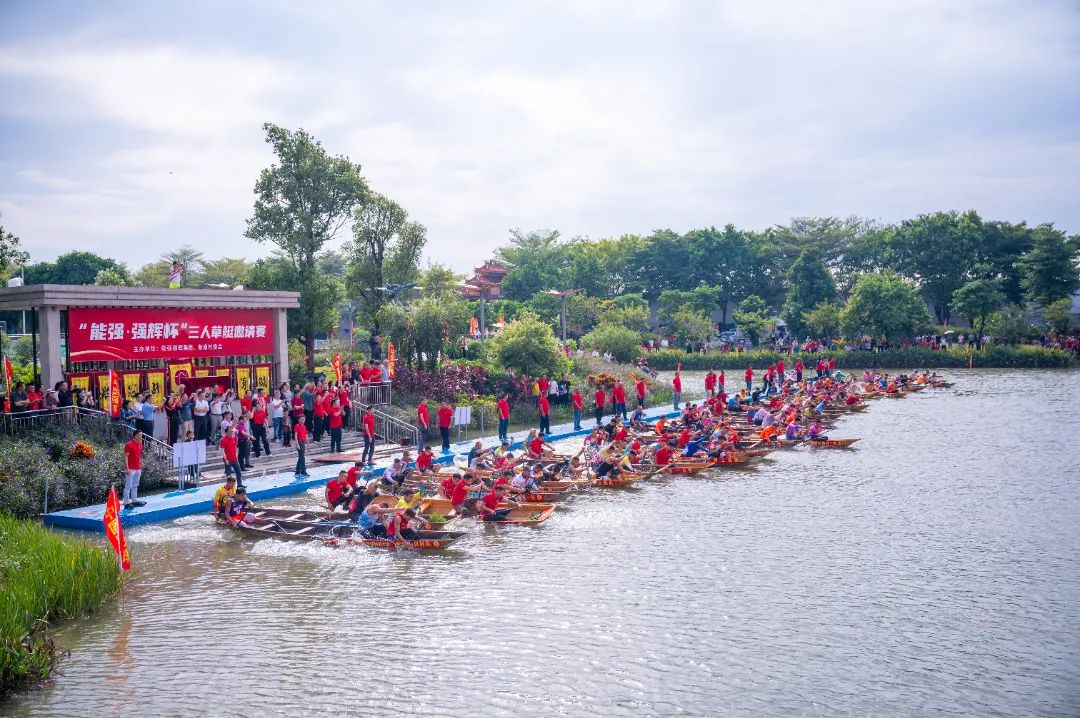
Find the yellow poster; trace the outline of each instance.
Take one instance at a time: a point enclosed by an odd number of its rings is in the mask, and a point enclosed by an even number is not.
[[[190,360],[184,361],[172,361],[168,362],[168,375],[169,381],[173,389],[178,389],[180,384],[183,384],[185,379],[192,376],[192,364]]]
[[[73,390],[78,389],[82,391],[90,391],[90,375],[68,375],[69,388]]]
[[[194,376],[198,378],[212,376],[212,369],[210,368],[196,367],[194,370]]]
[[[164,405],[166,397],[165,383],[167,374],[165,370],[151,370],[146,372],[148,390],[152,397],[153,402],[156,406],[160,406]]]
[[[270,390],[271,374],[270,367],[263,365],[256,366],[254,371],[255,377],[255,386],[258,388],[262,388],[269,395]]]
[[[141,390],[141,372],[126,372],[122,374],[122,382],[124,398],[134,400],[136,396]]]
[[[235,367],[237,390],[238,397],[242,398],[248,395],[252,389],[251,382],[252,384],[251,367]]]
[[[95,380],[97,403],[99,408],[104,411],[109,411],[110,379],[109,373],[94,374]]]

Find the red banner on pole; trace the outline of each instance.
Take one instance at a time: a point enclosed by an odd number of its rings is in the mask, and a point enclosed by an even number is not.
[[[115,488],[111,486],[103,517],[103,521],[106,535],[109,542],[117,554],[122,570],[130,570],[130,557],[120,518],[120,503]]]
[[[69,310],[69,328],[68,343],[71,361],[137,360],[155,358],[184,359],[195,356],[239,356],[273,354],[273,310],[221,310],[146,308],[88,308],[74,307]]]
[[[340,354],[335,354],[333,358],[333,368],[335,372],[336,382],[341,383],[343,380],[343,371],[341,359]]]
[[[389,368],[389,375],[392,380],[395,376],[396,351],[392,341],[388,342],[387,357]]]
[[[119,418],[123,401],[123,393],[121,389],[119,373],[114,370],[109,372],[109,408],[111,416]]]
[[[6,357],[4,357],[4,370],[6,386],[4,405],[4,411],[9,413],[12,409],[10,400],[13,384],[13,369],[10,360]]]

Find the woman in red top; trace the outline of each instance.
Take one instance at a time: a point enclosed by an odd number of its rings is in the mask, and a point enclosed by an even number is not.
[[[342,451],[342,441],[343,411],[340,405],[340,401],[336,399],[331,402],[329,412],[326,418],[328,424],[330,437],[330,446],[329,451],[332,453]]]
[[[33,384],[28,387],[26,396],[27,402],[26,409],[30,411],[41,410],[44,395],[41,390],[41,384]]]

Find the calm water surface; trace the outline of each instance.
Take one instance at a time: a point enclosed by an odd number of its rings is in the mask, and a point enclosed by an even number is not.
[[[411,557],[361,548],[334,548],[245,539],[194,517],[129,533],[136,572],[121,599],[99,616],[61,630],[57,639],[73,651],[54,684],[0,705],[0,713],[11,716],[414,715],[428,716],[857,715],[1077,716],[1080,712],[1080,508],[1076,443],[1080,435],[1080,372],[975,372],[955,372],[955,387],[873,404],[867,413],[847,418],[834,434],[862,436],[856,451],[796,450],[777,454],[759,468],[664,480],[633,490],[596,491],[574,497],[543,528],[476,527],[451,555]],[[313,494],[280,503],[315,503]]]

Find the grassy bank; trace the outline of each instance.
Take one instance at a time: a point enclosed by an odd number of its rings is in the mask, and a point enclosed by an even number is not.
[[[941,351],[913,347],[877,352],[856,351],[852,352],[839,351],[828,354],[837,358],[837,367],[848,369],[883,368],[893,369],[944,368],[967,368],[969,361],[969,349],[963,348]],[[675,350],[658,350],[645,355],[649,363],[654,369],[673,370],[680,362],[685,369],[707,370],[711,368],[730,370],[744,369],[749,364],[757,370],[782,359],[786,362],[789,372],[795,361],[795,355],[759,350],[740,353],[724,353],[690,354]],[[1063,368],[1080,364],[1075,356],[1067,351],[1022,345],[1018,346],[991,345],[971,353],[972,366],[979,368]],[[811,369],[817,355],[802,354],[804,362]]]
[[[36,524],[0,515],[0,695],[47,678],[64,653],[46,636],[50,623],[57,620],[77,617],[97,610],[120,589],[120,572],[116,558],[102,547],[84,540],[61,537]]]

